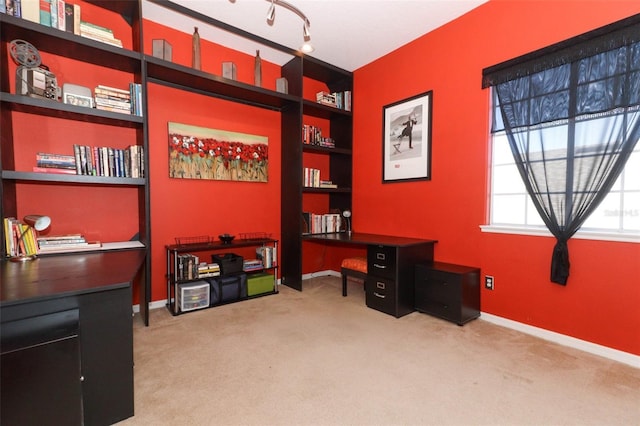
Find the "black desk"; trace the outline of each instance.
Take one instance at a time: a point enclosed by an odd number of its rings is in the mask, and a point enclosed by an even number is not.
[[[145,252],[138,250],[104,252],[48,256],[26,263],[1,262],[0,308],[1,312],[1,398],[0,424],[29,424],[102,425],[115,423],[134,415],[133,384],[133,338],[131,296],[132,283],[145,261]]]
[[[335,234],[316,234],[304,236],[304,240],[331,243],[367,246],[367,254],[366,304],[369,307],[394,316],[400,317],[414,311],[414,300],[415,266],[420,263],[429,263],[433,261],[435,240],[362,233],[337,233]]]

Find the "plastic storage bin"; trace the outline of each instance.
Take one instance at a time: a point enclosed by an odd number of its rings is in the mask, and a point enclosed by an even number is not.
[[[210,299],[210,286],[208,282],[204,281],[179,284],[177,294],[177,303],[181,312],[185,312],[208,307]]]

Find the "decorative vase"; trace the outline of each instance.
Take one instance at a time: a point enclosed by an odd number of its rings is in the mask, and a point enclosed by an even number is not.
[[[256,52],[254,71],[255,81],[255,85],[261,87],[262,75],[261,62],[260,53],[258,49]]]
[[[198,27],[194,27],[194,32],[192,38],[192,66],[194,69],[201,70],[201,60],[200,41],[200,37],[198,31]]]

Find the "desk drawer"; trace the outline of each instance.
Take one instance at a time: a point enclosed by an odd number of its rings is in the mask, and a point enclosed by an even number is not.
[[[371,245],[368,249],[368,274],[378,277],[381,277],[393,279],[395,278],[397,261],[396,256],[396,248],[391,246]]]
[[[366,281],[366,305],[371,308],[392,315],[396,316],[396,286],[395,281],[369,276]]]

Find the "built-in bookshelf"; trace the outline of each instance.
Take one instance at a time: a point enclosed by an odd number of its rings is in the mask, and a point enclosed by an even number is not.
[[[282,52],[292,57],[280,70],[288,85],[288,93],[267,89],[175,63],[145,53],[143,49],[141,1],[76,1],[80,8],[100,9],[96,19],[72,30],[29,20],[0,13],[0,28],[3,52],[8,52],[11,40],[27,40],[67,70],[88,66],[108,70],[114,78],[91,82],[93,108],[81,103],[65,102],[15,94],[16,66],[8,55],[2,60],[0,98],[2,121],[1,190],[3,198],[1,217],[16,217],[27,213],[22,201],[36,188],[49,194],[73,192],[90,188],[92,196],[99,198],[102,191],[121,191],[134,207],[128,220],[136,230],[127,240],[101,239],[101,250],[119,250],[135,247],[146,251],[144,282],[140,287],[140,310],[147,325],[151,294],[151,245],[150,196],[148,177],[145,173],[100,173],[105,163],[96,165],[102,155],[95,156],[95,148],[105,147],[126,150],[131,146],[140,147],[140,168],[149,170],[147,105],[146,92],[149,83],[279,112],[281,121],[281,171],[281,250],[283,283],[301,290],[302,265],[303,194],[317,194],[326,199],[326,213],[351,209],[352,115],[350,103],[353,80],[351,73],[267,40],[232,27],[173,3],[160,0],[147,0],[170,11],[209,25],[221,27],[251,41]],[[73,145],[51,135],[53,148],[24,143],[14,136],[17,127],[23,125],[16,117],[24,114],[36,120],[48,120],[77,128],[78,134],[90,128],[104,134],[109,143],[89,145],[74,143],[85,148],[86,166],[73,173],[54,173],[34,168],[38,152],[60,155],[74,155]],[[323,186],[304,186],[305,155],[321,155],[329,160]],[[308,117],[322,121],[322,143],[304,143],[300,132]],[[329,101],[303,97],[303,85],[307,78],[325,85]],[[65,217],[66,221],[73,220],[82,221],[81,217]],[[106,88],[107,93],[94,92]],[[3,258],[8,254],[3,246]]]
[[[283,169],[281,223],[281,242],[287,261],[282,263],[281,278],[283,284],[302,290],[302,262],[304,234],[311,232],[306,214],[313,214],[319,217],[351,209],[352,163],[352,117],[351,94],[353,87],[352,73],[310,57],[295,58],[283,66],[283,75],[290,81],[289,90],[301,97],[301,109],[283,114],[283,136],[286,129],[298,129],[283,139],[282,163],[290,166]],[[319,170],[308,162],[308,155],[325,157],[323,169],[315,181],[305,180],[306,171],[310,169]],[[319,83],[327,88],[319,99],[318,95],[313,99],[303,97],[305,82]],[[321,211],[304,212],[305,197],[318,196],[323,198]],[[331,139],[329,144],[317,143],[325,138]],[[305,130],[311,133],[310,137],[305,137]],[[315,230],[323,231],[321,223]],[[321,126],[310,122],[322,122]],[[321,136],[316,138],[318,128]],[[325,99],[325,94],[333,95]]]
[[[1,193],[2,197],[1,213],[3,218],[13,218],[19,222],[25,214],[51,214],[53,230],[62,223],[77,224],[78,231],[85,228],[84,222],[89,216],[94,221],[90,227],[100,240],[53,248],[36,249],[38,256],[70,255],[87,251],[142,250],[148,253],[150,237],[149,206],[149,192],[145,175],[147,134],[143,91],[145,86],[141,50],[141,6],[138,1],[116,2],[94,1],[58,1],[49,2],[22,2],[20,12],[0,13],[0,29],[3,57],[1,61],[0,105],[2,117]],[[17,81],[30,79],[34,71],[26,70],[18,71],[19,64],[9,55],[12,46],[35,52],[49,68],[46,75],[48,88],[51,81],[51,92],[40,93]],[[121,192],[127,205],[120,220],[130,233],[123,237],[110,237],[113,211],[88,210],[107,194],[112,197]],[[148,305],[151,299],[149,257],[147,255],[140,285],[140,310],[144,322],[148,325]],[[93,129],[104,138],[104,146],[107,150],[104,163],[93,155],[98,147],[88,147],[78,142],[82,134]],[[83,213],[55,202],[80,193],[87,208]],[[77,78],[85,78],[87,67],[92,67],[98,76],[87,89],[69,86]],[[2,227],[2,258],[10,257],[7,230]],[[92,89],[99,87],[108,89],[98,106]],[[134,152],[138,155],[133,166],[125,151]],[[100,219],[103,214],[105,226],[101,230],[95,225]],[[119,103],[118,108],[105,107],[107,97],[112,104]],[[97,22],[82,20],[83,12]],[[119,164],[115,152],[124,153]],[[108,160],[108,148],[114,151],[112,159]],[[75,170],[69,169],[71,157]]]

